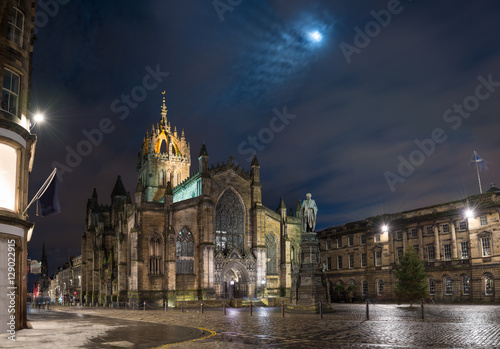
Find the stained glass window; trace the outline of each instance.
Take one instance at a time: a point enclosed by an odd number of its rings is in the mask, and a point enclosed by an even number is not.
[[[267,274],[271,274],[275,275],[278,273],[277,264],[277,247],[276,240],[273,233],[266,235],[267,258]]]
[[[177,259],[176,264],[176,274],[194,274],[194,242],[193,235],[188,231],[186,227],[183,227],[177,236],[176,247],[176,255]]]
[[[149,260],[150,261],[149,266],[149,273],[152,274],[161,274],[161,239],[159,235],[155,234],[151,237],[150,241],[149,252],[150,257]]]
[[[227,190],[218,201],[216,208],[216,228],[215,237],[216,249],[228,252],[235,248],[241,253],[243,252],[244,240],[244,212],[242,204],[236,194],[231,190]]]

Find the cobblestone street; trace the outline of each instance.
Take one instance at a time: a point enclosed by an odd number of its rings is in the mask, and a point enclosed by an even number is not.
[[[500,348],[500,306],[468,305],[430,305],[425,307],[425,319],[422,321],[419,305],[410,310],[407,306],[387,305],[370,305],[370,320],[366,321],[366,306],[362,304],[334,304],[334,313],[325,313],[322,320],[319,315],[304,315],[285,313],[285,318],[281,317],[280,308],[255,308],[251,317],[249,308],[227,308],[227,315],[223,315],[221,308],[205,308],[203,315],[198,308],[185,309],[183,314],[178,310],[130,310],[102,308],[68,307],[56,307],[57,310],[126,319],[202,328],[217,332],[215,336],[198,341],[175,344],[168,346],[181,348],[202,346],[209,348],[237,347],[296,348],[324,348],[328,347],[349,348],[366,348],[370,347],[413,348],[429,347],[438,348]]]

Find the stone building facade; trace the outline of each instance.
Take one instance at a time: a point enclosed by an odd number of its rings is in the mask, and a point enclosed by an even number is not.
[[[289,214],[282,200],[276,212],[262,205],[260,166],[255,157],[248,172],[234,163],[233,158],[217,166],[209,166],[209,155],[204,144],[198,156],[198,171],[190,175],[190,147],[182,130],[180,137],[167,120],[167,111],[164,101],[160,121],[144,139],[139,155],[137,166],[138,182],[133,203],[119,176],[112,192],[110,206],[100,204],[95,190],[87,205],[86,229],[82,239],[82,287],[83,301],[89,304],[116,302],[141,303],[145,301],[160,304],[167,299],[170,304],[180,300],[242,298],[256,296],[286,296],[290,292],[292,267],[298,261],[301,232],[300,218]]]
[[[442,302],[460,301],[467,302],[473,301],[500,302],[500,190],[492,186],[487,193],[469,197],[463,200],[392,214],[378,216],[325,229],[318,233],[321,245],[321,259],[325,266],[331,300],[362,300],[366,299],[395,300],[394,288],[396,280],[393,271],[409,245],[413,246],[424,263],[427,275],[429,297]]]
[[[2,86],[0,105],[0,267],[0,332],[5,333],[7,329],[12,332],[27,326],[26,310],[27,304],[27,244],[30,239],[34,224],[29,221],[25,210],[28,204],[28,178],[33,166],[36,137],[30,132],[31,120],[31,113],[29,108],[34,30],[35,0],[2,0],[0,4],[0,86]]]

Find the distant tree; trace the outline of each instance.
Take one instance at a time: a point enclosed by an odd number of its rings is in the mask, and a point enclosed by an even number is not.
[[[409,246],[406,251],[401,260],[399,266],[397,266],[394,273],[397,279],[395,289],[396,296],[401,300],[408,300],[410,303],[410,307],[412,307],[414,302],[427,296],[427,276],[424,270],[424,265],[422,261],[418,256],[415,250],[412,246]]]
[[[335,287],[335,291],[336,290],[339,302],[340,302],[344,295],[345,289],[343,284],[342,283],[338,283]]]

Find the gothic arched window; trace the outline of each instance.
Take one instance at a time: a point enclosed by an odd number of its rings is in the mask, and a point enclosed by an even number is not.
[[[161,258],[162,260],[161,253],[162,249],[161,248],[161,237],[156,233],[150,238],[149,245],[149,274],[161,274]]]
[[[229,251],[236,247],[240,253],[243,252],[244,240],[244,212],[242,204],[236,194],[231,190],[227,190],[221,197],[218,202],[216,208],[216,229],[215,236],[216,250],[221,251]]]
[[[177,259],[176,264],[176,274],[194,274],[194,240],[192,234],[188,231],[186,227],[183,227],[177,236],[176,247],[176,255]]]
[[[277,250],[276,237],[275,239],[274,234],[271,233],[266,236],[267,259],[267,274],[274,275],[278,274],[278,270],[277,265],[278,265],[277,256]]]

